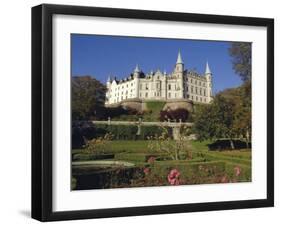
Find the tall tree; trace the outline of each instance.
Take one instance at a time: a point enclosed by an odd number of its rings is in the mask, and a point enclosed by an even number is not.
[[[72,116],[73,120],[85,120],[91,118],[95,118],[98,113],[103,109],[105,99],[106,87],[96,79],[89,76],[78,76],[76,77],[72,77]]]
[[[251,76],[252,70],[251,71],[252,63],[252,48],[251,43],[234,42],[229,49],[229,53],[232,58],[233,69],[234,69],[236,73],[240,76],[243,82],[249,81],[251,80]]]
[[[194,132],[197,134],[199,140],[204,140],[208,139],[215,140],[213,139],[228,138],[230,141],[230,145],[233,150],[234,148],[233,138],[235,138],[236,134],[234,127],[235,120],[234,116],[235,110],[235,104],[232,99],[228,99],[219,94],[218,94],[210,105],[201,106],[198,110],[197,114],[195,117],[194,124],[192,130]]]

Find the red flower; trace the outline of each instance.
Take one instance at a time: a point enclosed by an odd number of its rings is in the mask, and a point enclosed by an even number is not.
[[[150,164],[154,163],[155,159],[156,158],[152,156],[148,159],[148,163],[152,163]]]
[[[241,169],[239,166],[235,166],[237,167],[234,167],[234,171],[236,176],[239,176],[240,175],[242,170]]]
[[[167,177],[168,181],[171,185],[178,185],[180,184],[179,180],[180,172],[176,169],[172,169],[168,175]]]
[[[143,171],[145,175],[148,175],[150,171],[150,169],[148,168],[144,168]]]

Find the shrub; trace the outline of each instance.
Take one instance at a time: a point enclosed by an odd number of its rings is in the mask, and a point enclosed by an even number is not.
[[[142,126],[141,128],[141,132],[139,138],[139,139],[143,140],[147,140],[149,136],[150,137],[161,136],[161,135],[164,131],[164,128],[160,127],[161,126]],[[168,132],[168,136],[171,137],[172,135],[172,129],[170,127],[166,127],[168,128],[165,128]]]
[[[160,121],[167,121],[169,118],[169,120],[180,121],[185,122],[187,121],[189,116],[189,112],[185,109],[181,108],[177,108],[179,109],[171,110],[160,111]]]
[[[120,153],[115,155],[115,159],[128,161],[139,162],[148,162],[148,161],[151,157],[155,157],[155,159],[168,156],[164,153],[155,154],[149,153]]]
[[[90,154],[78,153],[80,154],[74,154],[73,157],[73,161],[82,161],[95,160],[110,159],[114,158],[114,154],[92,154],[88,153]]]
[[[234,163],[247,165],[250,166],[251,164],[251,160],[239,158],[223,156],[218,154],[212,153],[208,154],[210,153],[204,153],[204,155],[206,159],[206,160],[210,161],[215,160],[220,160]]]
[[[214,176],[223,174],[224,171],[225,173],[225,162],[221,161],[205,162],[195,162],[183,161],[180,160],[176,161],[156,161],[151,171],[155,174],[156,174],[162,177],[162,179],[165,179],[170,171],[170,170],[175,169],[180,170],[178,171],[182,174],[180,178],[186,182],[192,179],[193,184],[194,183],[198,183],[202,181],[199,181],[203,179],[206,177],[210,176]]]
[[[251,166],[249,166],[242,164],[238,164],[227,162],[226,163],[226,173],[229,177],[232,182],[250,182],[251,180]],[[241,169],[241,173],[238,175],[235,174],[235,168],[238,167]]]

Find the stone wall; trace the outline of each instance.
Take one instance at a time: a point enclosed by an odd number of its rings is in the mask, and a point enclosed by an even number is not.
[[[187,111],[192,112],[193,110],[193,102],[189,100],[183,99],[179,99],[177,100],[169,101],[169,99],[166,103],[163,109],[164,110],[169,110],[167,109],[174,110],[180,108],[186,109]]]
[[[136,98],[133,99],[125,100],[118,104],[115,104],[107,105],[107,107],[114,107],[121,106],[125,108],[125,109],[128,108],[135,109],[140,112],[147,110],[146,101],[141,100]],[[183,99],[179,99],[175,100],[166,100],[166,104],[164,105],[163,110],[167,110],[169,109],[174,110],[180,108],[186,109],[187,111],[192,112],[193,110],[193,102],[189,100]],[[163,102],[162,99],[161,102]]]

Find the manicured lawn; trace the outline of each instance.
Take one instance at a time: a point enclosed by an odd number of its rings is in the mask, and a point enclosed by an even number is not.
[[[205,155],[210,158],[220,160],[224,160],[231,161],[231,159],[234,159],[234,162],[238,162],[240,159],[244,164],[251,160],[251,153],[250,149],[237,150],[231,151],[208,151],[208,147],[207,145],[211,142],[209,141],[205,141],[201,142],[197,141],[188,141],[190,142],[192,151],[194,154],[203,152],[203,155]],[[125,153],[123,152],[134,154],[132,153],[138,154],[142,154],[149,153],[149,151],[148,147],[149,141],[145,140],[141,140],[131,141],[118,140],[116,141],[111,141],[109,145],[108,144],[106,153],[111,153],[115,154],[120,153]],[[73,151],[72,149],[72,154],[82,153],[82,149],[74,149]],[[175,141],[170,141],[173,142]]]
[[[180,184],[199,184],[216,183],[239,182],[246,182],[251,181],[251,150],[247,149],[230,151],[209,151],[208,148],[209,141],[200,142],[196,141],[188,141],[190,144],[190,152],[192,152],[192,156],[179,160],[174,160],[167,158],[167,153],[150,152],[148,147],[149,141],[145,140],[127,140],[118,140],[110,142],[105,151],[97,156],[90,156],[95,154],[84,154],[82,149],[78,149],[72,150],[73,157],[73,161],[85,161],[94,160],[91,162],[96,162],[96,160],[115,161],[122,161],[132,163],[135,167],[129,168],[119,167],[116,172],[113,168],[107,172],[101,171],[105,182],[100,182],[100,173],[93,171],[90,181],[97,180],[101,183],[98,187],[94,184],[89,186],[95,188],[134,187],[149,186],[155,186],[168,185],[167,176],[172,169],[177,169],[180,173]],[[79,178],[72,181],[73,187],[78,182],[78,189],[84,189],[82,184],[85,180],[82,173],[83,167],[80,169],[76,167],[72,169],[77,171],[74,174],[74,178]],[[148,161],[152,156],[156,158],[156,161],[152,163]],[[149,174],[144,174],[143,169],[149,170]],[[239,175],[237,175],[237,168],[239,171]]]

